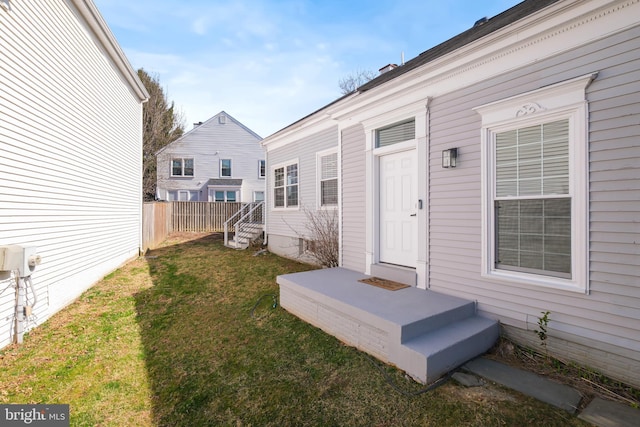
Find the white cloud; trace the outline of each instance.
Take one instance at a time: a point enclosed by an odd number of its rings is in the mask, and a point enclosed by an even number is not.
[[[118,39],[133,66],[157,74],[169,97],[185,115],[187,130],[195,122],[204,121],[223,109],[262,136],[266,136],[290,124],[340,97],[338,81],[356,70],[376,70],[389,63],[399,63],[403,50],[407,60],[454,34],[438,35],[445,31],[457,31],[454,26],[465,26],[466,18],[459,18],[460,11],[477,7],[490,16],[485,2],[472,3],[455,0],[447,3],[427,1],[394,2],[383,0],[374,4],[358,0],[346,2],[315,2],[292,0],[239,0],[235,1],[193,0],[182,2],[163,0],[95,0]],[[515,4],[519,0],[498,0]]]

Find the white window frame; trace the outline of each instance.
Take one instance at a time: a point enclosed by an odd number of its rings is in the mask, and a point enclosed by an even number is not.
[[[190,202],[199,201],[198,193],[200,193],[196,190],[175,190],[175,201],[180,201],[184,202],[185,201]],[[179,200],[186,195],[187,200]]]
[[[265,201],[265,191],[259,190],[261,191],[253,191],[253,202],[258,202],[257,198],[257,194],[262,193],[262,200],[260,201]]]
[[[301,205],[300,182],[301,173],[299,160],[296,157],[296,159],[276,165],[271,168],[271,176],[273,180],[272,187],[271,185],[272,201],[271,206],[273,210],[299,210]],[[287,188],[293,186],[297,186],[297,204],[293,206],[288,206],[287,193]],[[297,165],[297,184],[287,184],[287,168],[293,165]],[[284,188],[284,206],[275,206],[276,201],[275,192],[276,188]],[[275,171],[284,168],[284,185],[276,187],[275,176]]]
[[[266,160],[258,160],[258,178],[261,179],[265,179],[266,177],[266,170],[267,172],[266,165]]]
[[[320,209],[337,209],[339,204],[340,192],[340,165],[338,155],[338,148],[336,147],[316,153],[316,206]],[[337,199],[335,204],[330,204],[322,205],[322,182],[325,181],[332,180],[335,179],[337,183]],[[328,156],[336,154],[337,169],[335,178],[322,179],[322,158]]]
[[[584,293],[589,292],[588,257],[588,121],[588,106],[586,98],[586,88],[597,74],[590,74],[537,90],[478,107],[474,109],[482,116],[482,148],[481,152],[482,176],[482,276],[489,279],[518,284],[526,284]],[[569,124],[569,195],[571,203],[571,278],[564,278],[534,273],[514,271],[495,268],[495,213],[494,209],[495,193],[495,137],[498,133],[542,124],[568,118]]]
[[[240,190],[237,188],[225,188],[227,187],[221,188],[209,187],[208,192],[208,198],[210,202],[216,202],[215,194],[218,190],[224,193],[224,201],[217,201],[220,203],[224,202],[227,203],[241,202],[240,197]],[[227,197],[229,192],[235,193],[235,199],[237,199],[232,202],[228,202]]]
[[[170,161],[170,176],[173,177],[194,177],[195,175],[195,161],[193,157],[172,157]],[[185,161],[190,159],[193,163],[193,174],[189,175],[185,175]],[[173,166],[173,162],[177,160],[181,161],[181,174],[177,175],[174,174]]]
[[[220,159],[219,168],[219,177],[222,178],[231,178],[233,175],[233,164],[232,159]],[[223,175],[223,162],[228,160],[229,164],[229,175]]]

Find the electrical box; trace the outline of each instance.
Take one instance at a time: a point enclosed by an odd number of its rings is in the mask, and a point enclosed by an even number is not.
[[[16,245],[9,245],[5,246],[0,246],[0,272],[9,272],[17,269],[19,277],[25,277],[30,276],[35,269],[41,262],[41,257],[37,253],[37,248],[35,247]]]

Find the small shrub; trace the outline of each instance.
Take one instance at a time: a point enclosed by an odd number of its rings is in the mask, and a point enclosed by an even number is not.
[[[337,267],[339,262],[339,227],[337,211],[333,210],[312,210],[304,208],[307,221],[305,226],[308,232],[308,237],[305,238],[305,252],[311,255],[317,260],[319,264],[325,267]]]
[[[542,316],[538,318],[538,322],[537,323],[539,328],[534,331],[537,335],[541,341],[541,345],[544,349],[547,355],[547,342],[546,344],[549,318],[550,312],[546,311],[542,312]]]

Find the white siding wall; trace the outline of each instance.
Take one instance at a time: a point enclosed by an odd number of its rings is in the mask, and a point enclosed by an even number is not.
[[[37,246],[43,262],[31,276],[39,296],[31,326],[37,325],[74,299],[104,275],[138,253],[141,233],[141,197],[142,105],[123,77],[68,2],[25,1],[11,2],[10,10],[0,7],[0,68],[3,74],[0,95],[0,245],[16,244]],[[13,289],[10,282],[0,282],[0,348],[9,343],[11,322],[13,317]]]
[[[638,118],[640,114],[640,101],[636,95],[640,93],[639,54],[640,26],[625,32],[485,82],[466,90],[435,98],[432,107],[431,174],[429,178],[430,202],[430,281],[431,289],[479,300],[479,310],[501,321],[512,335],[536,345],[537,338],[533,331],[542,311],[550,310],[551,350],[564,357],[571,357],[635,385],[640,385],[640,252],[638,244],[640,240],[640,154]],[[516,284],[508,285],[480,279],[481,223],[480,184],[480,117],[472,111],[473,107],[588,73],[599,70],[599,76],[587,90],[590,114],[589,150],[590,154],[590,296]],[[440,153],[444,148],[459,147],[458,167],[444,170],[440,165]],[[590,346],[604,351],[589,352]]]
[[[266,159],[264,150],[260,144],[261,138],[237,122],[226,113],[222,112],[201,125],[193,129],[182,137],[169,145],[157,155],[157,161],[158,179],[157,183],[161,198],[166,199],[168,190],[190,190],[198,192],[200,201],[207,201],[208,194],[207,183],[210,178],[220,178],[220,159],[232,159],[232,179],[243,179],[241,202],[253,202],[253,191],[265,191],[265,180],[258,177],[258,161]],[[171,178],[171,160],[175,157],[189,157],[194,158],[194,177]],[[226,117],[224,124],[219,122],[218,118],[221,114]]]
[[[338,127],[334,126],[288,144],[284,147],[268,151],[267,172],[267,201],[268,205],[267,222],[267,232],[269,236],[269,246],[270,250],[281,255],[291,257],[298,257],[298,246],[296,242],[298,238],[307,234],[305,210],[315,210],[317,201],[316,188],[317,184],[316,167],[316,153],[334,147],[338,148]],[[273,168],[278,165],[286,163],[298,159],[299,193],[299,209],[273,209]]]
[[[342,266],[360,272],[365,271],[365,241],[366,223],[364,219],[366,215],[365,193],[366,187],[365,178],[366,174],[365,167],[365,155],[366,143],[364,129],[360,124],[343,130],[341,147],[342,167],[342,177],[343,181],[342,192]]]

